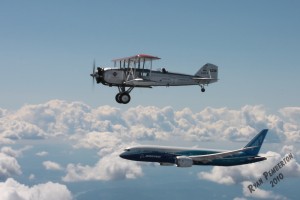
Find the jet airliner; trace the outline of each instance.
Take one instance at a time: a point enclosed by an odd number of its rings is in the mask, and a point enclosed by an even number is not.
[[[170,166],[175,165],[178,167],[190,167],[193,165],[203,165],[226,166],[230,166],[247,164],[262,161],[268,158],[262,156],[258,156],[261,146],[268,131],[268,129],[264,129],[259,133],[244,147],[240,149],[228,151],[220,150],[210,150],[206,149],[186,148],[175,147],[157,146],[137,146],[125,149],[123,153],[119,155],[122,158],[135,161],[156,162],[163,166]]]

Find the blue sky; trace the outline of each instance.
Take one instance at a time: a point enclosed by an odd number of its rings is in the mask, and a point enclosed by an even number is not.
[[[114,101],[116,88],[97,87],[92,91],[92,84],[89,78],[94,58],[99,66],[112,66],[111,59],[141,53],[152,54],[163,58],[155,64],[159,67],[163,66],[172,71],[193,74],[203,65],[208,62],[214,63],[220,67],[220,82],[209,87],[206,94],[201,94],[198,87],[174,88],[156,88],[152,90],[137,89],[132,92],[133,100],[130,106],[143,105],[167,106],[174,97],[178,100],[172,105],[181,108],[189,105],[196,109],[201,109],[206,106],[229,107],[240,107],[246,104],[263,104],[275,110],[283,106],[296,106],[300,99],[296,92],[299,85],[297,78],[300,60],[298,55],[299,49],[299,3],[295,1],[282,2],[278,1],[248,2],[232,1],[228,2],[216,1],[191,1],[183,3],[179,1],[64,1],[41,2],[37,1],[1,2],[1,73],[2,106],[6,108],[17,108],[26,103],[38,103],[55,98],[74,100],[81,100],[95,106],[106,104],[118,106]],[[167,93],[158,99],[150,98],[162,93]],[[184,99],[178,97],[189,97]]]
[[[102,174],[95,181],[91,178],[83,181],[83,176],[98,172],[99,165],[105,165],[105,160],[118,162],[111,151],[112,145],[121,148],[125,145],[146,143],[157,144],[172,144],[184,146],[200,145],[212,149],[217,145],[229,150],[233,146],[239,148],[260,129],[266,127],[271,129],[264,153],[270,150],[281,155],[288,146],[298,156],[299,138],[299,122],[300,82],[298,78],[300,62],[300,17],[298,1],[152,1],[122,0],[104,1],[16,1],[0,1],[0,89],[1,93],[0,106],[0,140],[2,157],[12,162],[10,174],[0,174],[1,181],[8,184],[9,178],[27,186],[24,191],[35,192],[30,186],[44,184],[60,191],[68,197],[69,192],[78,199],[85,197],[91,199],[97,195],[110,200],[118,197],[108,195],[117,189],[128,198],[132,198],[134,186],[138,187],[146,196],[136,196],[151,199],[153,192],[160,188],[156,183],[157,178],[166,189],[160,192],[168,196],[170,190],[174,197],[179,195],[170,183],[176,181],[177,176],[184,180],[180,185],[190,191],[192,200],[197,198],[198,192],[208,194],[214,186],[219,192],[220,196],[206,196],[214,199],[252,198],[242,192],[242,183],[238,182],[232,185],[226,185],[210,180],[200,178],[200,171],[211,173],[211,177],[215,177],[211,167],[198,167],[186,170],[162,168],[125,162],[116,173],[134,175],[135,179],[122,178],[112,175],[107,181]],[[219,65],[219,82],[208,86],[205,93],[201,93],[200,88],[195,86],[145,89],[134,89],[131,94],[132,100],[128,105],[117,104],[114,99],[118,89],[97,85],[93,88],[91,77],[92,65],[95,58],[97,66],[112,67],[111,59],[134,55],[141,52],[163,58],[155,63],[155,67],[164,67],[171,71],[193,74],[203,65],[208,62]],[[263,189],[270,192],[268,197],[293,199],[298,191],[286,192],[300,181],[288,177],[274,189],[265,185]],[[46,169],[47,160],[59,165],[60,169]],[[105,132],[100,141],[92,143],[94,136]],[[156,119],[163,119],[166,123],[159,123]],[[28,164],[35,159],[36,166]],[[219,174],[226,173],[217,167]],[[49,181],[60,184],[51,185]],[[46,155],[38,156],[43,151]],[[103,146],[103,142],[111,145]],[[68,190],[60,186],[66,186]],[[123,133],[129,131],[128,135]]]

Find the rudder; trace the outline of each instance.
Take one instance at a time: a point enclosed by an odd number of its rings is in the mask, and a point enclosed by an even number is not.
[[[256,156],[259,152],[262,145],[265,137],[268,131],[268,129],[264,129],[256,135],[244,148],[249,147],[256,147],[251,149],[245,151],[248,155]]]
[[[210,63],[208,63],[206,64],[198,70],[196,74],[194,75],[202,78],[204,78],[218,79],[218,66],[215,65]]]

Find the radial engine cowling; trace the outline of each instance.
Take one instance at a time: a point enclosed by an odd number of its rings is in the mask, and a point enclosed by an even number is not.
[[[103,78],[104,74],[104,68],[97,67],[97,74],[96,79],[97,83],[102,83],[100,82],[104,81],[104,76]]]
[[[191,167],[193,164],[193,160],[191,158],[184,156],[177,156],[176,158],[176,162],[175,160],[177,167]]]

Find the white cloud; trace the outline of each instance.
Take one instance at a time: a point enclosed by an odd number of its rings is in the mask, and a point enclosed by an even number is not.
[[[50,170],[62,170],[62,168],[58,163],[50,161],[45,161],[44,160],[43,165],[45,168],[45,169]]]
[[[6,118],[1,118],[0,121],[0,130],[2,137],[6,139],[7,141],[11,141],[21,139],[42,139],[47,137],[47,134],[41,129],[37,126],[24,121],[14,120],[8,118],[10,117]]]
[[[21,168],[17,160],[13,157],[4,153],[0,152],[0,179],[4,179],[13,175],[18,175],[22,173],[21,170]]]
[[[0,108],[0,118],[4,117],[7,113],[7,110],[5,109]]]
[[[43,104],[35,105],[26,105],[15,112],[11,112],[2,109],[0,120],[0,143],[7,143],[22,139],[45,139],[52,137],[57,139],[63,136],[73,142],[75,148],[94,148],[99,150],[99,160],[95,165],[69,164],[66,169],[65,181],[88,180],[106,180],[126,178],[135,178],[142,175],[142,170],[139,164],[121,159],[114,152],[126,144],[144,141],[170,140],[175,137],[179,144],[181,140],[191,141],[214,141],[218,140],[231,141],[248,141],[262,129],[267,128],[282,141],[300,142],[299,125],[299,107],[280,109],[278,115],[271,114],[261,105],[246,105],[239,109],[219,108],[208,107],[199,112],[192,111],[188,108],[176,111],[171,107],[160,108],[152,106],[137,106],[124,111],[110,106],[104,106],[93,108],[81,102],[68,102],[60,100],[53,100]],[[224,184],[230,184],[241,182],[245,176],[255,179],[255,176],[234,168],[225,172],[221,168],[215,167],[212,172],[198,174],[202,178]],[[63,169],[59,164],[48,161],[43,163],[44,167],[51,169]],[[11,163],[17,153],[7,148],[2,150],[10,155]],[[240,166],[246,171],[251,169],[252,165]],[[36,156],[45,156],[48,152],[38,152]],[[20,165],[18,170],[15,166],[13,174],[20,173]],[[99,173],[105,170],[105,174]]]
[[[35,179],[35,175],[34,174],[30,174],[28,178],[30,180],[34,180]]]
[[[76,146],[77,148],[81,147],[88,148],[96,148],[98,149],[107,148],[119,146],[121,143],[121,139],[118,138],[116,134],[109,132],[90,132],[84,135],[84,137],[80,136],[79,135],[80,139],[76,137],[76,141],[78,141]],[[73,139],[75,138],[74,136]]]
[[[103,157],[93,166],[78,164],[68,164],[67,169],[67,174],[63,177],[63,181],[70,182],[82,181],[99,180],[107,181],[109,180],[130,179],[134,179],[142,176],[143,174],[141,166],[138,165],[137,162],[132,162],[119,158],[120,150],[116,151],[108,154]]]
[[[37,152],[36,155],[42,157],[48,155],[49,153],[45,151],[40,151],[42,152]]]
[[[0,182],[0,188],[1,200],[51,200],[55,199],[60,200],[70,200],[72,199],[72,195],[71,193],[66,186],[58,183],[49,182],[42,184],[35,185],[31,187],[19,183],[12,178],[8,178],[5,182]]]
[[[285,107],[279,110],[279,112],[283,115],[287,122],[288,121],[292,122],[298,125],[300,124],[300,107]]]
[[[16,150],[12,149],[11,147],[5,146],[1,148],[0,152],[5,153],[5,154],[13,157],[17,157],[22,156],[23,152],[27,150],[32,148],[32,146],[26,146],[20,149]]]
[[[249,197],[259,199],[266,199],[283,200],[287,200],[287,198],[281,195],[277,194],[276,194],[272,191],[265,190],[258,188],[257,188],[254,190],[256,191],[251,193],[248,188],[248,185],[252,183],[248,181],[244,181],[241,183],[243,187],[243,194],[247,197]]]
[[[207,180],[221,184],[225,184],[228,185],[240,183],[244,181],[251,180],[255,181],[259,178],[262,177],[264,172],[270,170],[284,158],[285,154],[281,155],[278,153],[269,151],[265,154],[260,155],[267,157],[267,160],[261,162],[244,165],[237,166],[225,167],[214,166],[210,172],[201,172],[198,174],[198,178]],[[285,177],[300,177],[300,165],[294,158],[284,166],[281,171],[284,173]],[[286,149],[285,145],[282,149]]]
[[[271,170],[281,161],[289,154],[293,151],[294,147],[291,145],[289,146],[285,146],[281,149],[282,154],[270,151],[261,155],[267,157],[266,161],[246,165],[227,167],[220,167],[216,166],[212,168],[211,172],[202,172],[198,173],[198,178],[218,183],[219,184],[229,185],[236,184],[241,184],[243,188],[243,194],[247,197],[266,199],[287,199],[283,195],[276,194],[271,191],[265,190],[256,187],[254,192],[250,192],[249,187],[248,189],[249,184],[253,184],[261,178],[265,183],[261,183],[267,186],[269,185],[269,180],[265,180],[264,176],[263,174]],[[284,165],[277,174],[280,173],[284,174],[285,179],[290,178],[300,177],[300,164],[296,160],[294,156],[290,161],[284,164]],[[270,179],[270,177],[267,178]]]
[[[139,106],[130,108],[124,111],[110,106],[102,106],[97,108],[93,108],[81,102],[70,102],[59,100],[52,100],[43,104],[33,105],[26,105],[15,112],[9,112],[5,110],[1,109],[0,128],[0,143],[8,143],[20,139],[44,139],[61,135],[66,136],[79,141],[81,137],[90,132],[106,132],[119,134],[120,138],[130,139],[135,141],[148,140],[167,140],[171,137],[178,136],[183,139],[187,140],[208,141],[220,140],[241,141],[247,141],[253,137],[258,131],[265,128],[269,128],[272,133],[267,139],[286,141],[300,141],[299,125],[300,107],[287,107],[279,110],[280,115],[276,115],[268,113],[264,106],[260,105],[251,106],[247,105],[239,109],[217,108],[208,107],[199,112],[194,112],[187,108],[177,111],[170,107],[159,108],[154,106]]]
[[[7,155],[12,157],[16,157],[20,156],[21,152],[22,151],[19,151],[15,150],[10,147],[4,146],[6,147],[2,147],[0,152],[1,152]]]
[[[248,200],[246,198],[242,197],[236,197],[232,200]]]

